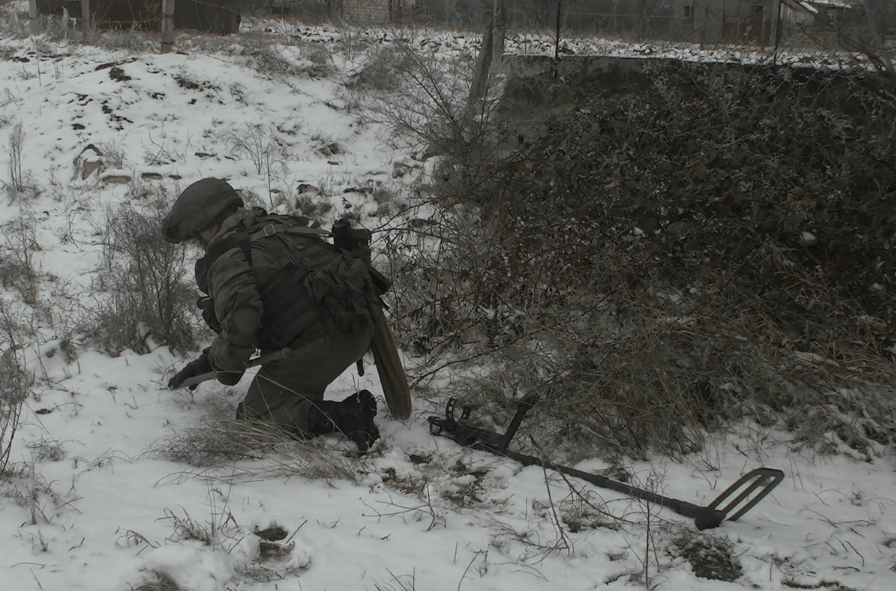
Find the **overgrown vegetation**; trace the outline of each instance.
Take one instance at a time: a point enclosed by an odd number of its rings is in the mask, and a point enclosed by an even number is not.
[[[5,289],[15,289],[23,303],[33,306],[37,305],[39,297],[40,275],[34,264],[35,254],[41,250],[35,235],[35,221],[28,216],[23,215],[19,218],[1,226],[1,230],[5,239],[5,244],[0,252],[0,285]]]
[[[9,189],[13,197],[24,191],[26,187],[22,161],[23,152],[26,136],[23,130],[21,123],[16,123],[12,128],[9,138],[8,152],[9,158],[8,166],[9,180]]]
[[[6,475],[12,444],[19,422],[23,405],[29,394],[33,378],[23,365],[20,356],[16,325],[4,300],[0,300],[0,480]]]
[[[673,455],[699,449],[703,433],[740,418],[786,427],[811,443],[875,454],[896,442],[892,395],[896,317],[892,295],[896,254],[896,171],[891,162],[896,102],[886,86],[864,75],[781,68],[691,64],[672,61],[615,65],[606,70],[510,80],[504,96],[500,121],[491,120],[504,142],[505,154],[480,164],[474,179],[451,178],[435,187],[434,214],[417,221],[393,247],[404,263],[396,269],[396,316],[414,351],[444,361],[447,352],[501,368],[470,384],[468,396],[490,405],[533,390],[542,395],[542,436],[590,454],[595,448],[609,455],[643,453],[651,447]]]
[[[103,257],[104,272],[99,275],[98,288],[106,296],[82,328],[101,347],[111,355],[117,355],[127,348],[142,354],[151,349],[149,343],[166,344],[176,351],[192,351],[196,346],[195,293],[186,281],[186,252],[184,247],[171,245],[165,241],[159,228],[159,216],[143,214],[131,206],[123,206],[116,210],[107,212]]]

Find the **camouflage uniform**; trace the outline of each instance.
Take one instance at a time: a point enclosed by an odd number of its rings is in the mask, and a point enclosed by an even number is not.
[[[369,350],[373,329],[372,322],[350,332],[340,328],[329,317],[318,310],[301,309],[288,303],[277,316],[300,318],[301,330],[286,343],[284,357],[263,365],[253,380],[242,406],[243,416],[269,420],[289,430],[308,431],[307,417],[309,408],[322,400],[326,387]],[[205,278],[197,276],[198,285],[207,284],[207,293],[212,298],[220,329],[209,350],[209,357],[214,369],[241,375],[257,345],[271,346],[259,332],[264,328],[262,299],[257,286],[263,285],[271,275],[280,271],[294,248],[295,237],[278,235],[251,243],[251,267],[240,248],[233,248],[218,256],[207,270]],[[253,227],[264,211],[240,209],[223,222],[219,231],[207,245],[208,252],[242,226]],[[300,306],[300,297],[292,301]]]
[[[232,386],[239,381],[256,349],[261,349],[266,360],[258,370],[238,411],[238,417],[269,421],[290,432],[308,437],[340,430],[365,450],[380,436],[372,418],[376,415],[376,403],[369,391],[363,390],[341,402],[323,401],[325,388],[370,349],[374,319],[382,314],[378,298],[367,299],[365,290],[355,290],[348,314],[336,308],[329,310],[310,292],[318,286],[301,283],[305,277],[317,278],[304,272],[296,264],[304,265],[306,272],[312,260],[340,260],[331,247],[309,232],[300,219],[270,216],[260,209],[246,209],[234,189],[221,179],[206,178],[189,186],[181,193],[162,225],[165,238],[174,243],[200,238],[217,229],[206,245],[206,256],[196,263],[197,286],[211,297],[214,314],[205,315],[217,336],[202,357],[188,364],[169,381],[169,387],[179,388],[187,378],[215,371],[217,380]],[[300,232],[278,231],[257,233],[258,224],[274,219],[282,227]],[[360,269],[360,285],[367,286],[370,281],[362,262]]]

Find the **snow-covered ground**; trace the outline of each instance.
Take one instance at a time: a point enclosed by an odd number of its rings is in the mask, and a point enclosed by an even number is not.
[[[676,513],[546,471],[468,449],[429,433],[426,417],[439,409],[420,400],[410,421],[391,420],[381,400],[380,442],[363,457],[337,436],[203,469],[176,460],[161,451],[212,425],[240,401],[249,379],[232,388],[207,382],[192,392],[167,390],[166,380],[186,359],[149,342],[150,353],[109,356],[86,345],[74,329],[102,269],[102,234],[107,212],[123,204],[150,211],[146,194],[165,194],[170,203],[187,184],[207,176],[225,177],[238,189],[254,192],[266,208],[287,207],[314,186],[313,199],[333,206],[325,217],[348,209],[375,227],[385,207],[373,197],[377,187],[397,201],[409,201],[413,185],[426,170],[409,145],[371,121],[343,84],[365,64],[364,45],[347,46],[343,32],[279,24],[249,23],[245,32],[271,44],[264,55],[278,57],[275,68],[247,44],[218,39],[201,44],[180,37],[176,54],[120,51],[38,37],[0,40],[0,179],[8,189],[16,175],[29,187],[22,196],[0,195],[3,261],[27,254],[41,277],[37,302],[27,303],[10,283],[0,293],[4,308],[34,337],[15,352],[36,378],[11,450],[9,472],[0,478],[0,581],[6,590],[139,589],[378,590],[695,589],[843,589],[890,591],[896,587],[896,467],[892,455],[872,460],[816,455],[788,443],[785,435],[744,428],[680,463],[659,457],[626,465],[637,485],[704,506],[743,473],[762,465],[785,471],[784,483],[740,520],[703,533]],[[727,549],[742,573],[731,582],[698,577],[690,560],[710,545]],[[381,393],[375,370],[361,376],[352,367],[327,392],[338,399],[363,387]],[[462,51],[475,47],[475,36],[433,35],[429,50]],[[84,160],[104,162],[103,168],[82,179]],[[333,465],[309,476],[309,457]],[[576,467],[590,472],[607,467],[594,459]],[[12,143],[18,136],[21,159],[14,163]]]

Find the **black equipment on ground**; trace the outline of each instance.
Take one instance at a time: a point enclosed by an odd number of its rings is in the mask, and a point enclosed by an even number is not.
[[[746,473],[724,491],[711,503],[704,507],[651,492],[603,476],[556,464],[549,460],[512,451],[507,449],[525,415],[538,401],[538,396],[533,394],[519,400],[516,411],[506,432],[502,434],[468,425],[470,409],[464,406],[459,420],[454,415],[456,400],[452,398],[447,402],[445,417],[432,416],[428,418],[431,434],[448,436],[460,444],[510,458],[527,466],[536,465],[587,481],[597,486],[617,491],[638,499],[659,504],[695,521],[695,526],[700,530],[715,528],[725,520],[736,521],[765,497],[781,482],[784,476],[783,472],[776,469],[761,467]],[[733,497],[728,503],[720,507],[729,497]]]

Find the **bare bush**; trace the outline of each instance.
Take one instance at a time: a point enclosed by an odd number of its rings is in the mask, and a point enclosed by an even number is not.
[[[174,350],[185,351],[194,349],[196,345],[194,294],[184,278],[186,274],[185,246],[169,244],[162,235],[157,218],[145,215],[128,206],[123,206],[117,210],[107,212],[103,267],[97,286],[106,296],[82,328],[87,333],[110,354],[117,355],[129,348],[139,353],[148,351],[152,342],[169,345]]]
[[[389,92],[398,87],[403,81],[401,73],[411,68],[416,60],[412,58],[413,54],[400,44],[396,46],[389,44],[374,47],[367,55],[364,67],[352,74],[345,84],[349,90],[358,93],[381,92]]]
[[[254,38],[250,35],[242,39],[245,50],[243,54],[248,61],[250,66],[265,75],[278,78],[322,78],[332,73],[333,67],[333,62],[326,46],[322,44],[317,45],[305,44],[300,47],[302,57],[306,59],[305,63],[295,60],[278,44],[267,37]]]
[[[9,161],[8,165],[9,181],[9,187],[14,197],[23,192],[26,188],[22,162],[23,156],[23,152],[26,136],[21,123],[16,123],[12,128],[9,138]]]
[[[16,324],[13,319],[5,301],[0,300],[0,479],[5,476],[10,456],[11,448],[18,426],[23,404],[29,394],[33,378],[25,368],[19,356]]]
[[[33,221],[22,217],[1,227],[6,241],[6,245],[0,258],[0,284],[5,288],[14,288],[19,293],[23,302],[32,306],[38,303],[40,273],[35,269],[34,254],[41,249],[35,237]]]
[[[273,130],[261,124],[246,124],[242,130],[224,132],[222,139],[230,145],[235,155],[248,158],[253,164],[258,174],[266,173],[269,182],[276,167],[285,169],[286,151],[284,147],[278,140]]]
[[[493,114],[497,104],[495,84],[484,84],[480,98],[471,105],[467,100],[473,81],[476,56],[469,54],[461,54],[457,56],[431,55],[413,50],[407,44],[395,43],[390,50],[381,50],[373,55],[367,66],[349,83],[349,87],[367,91],[371,101],[372,113],[402,136],[416,139],[425,157],[442,156],[442,163],[438,176],[445,181],[451,181],[455,191],[466,193],[473,183],[481,181],[483,165],[494,160],[496,146]],[[392,68],[392,74],[386,79],[398,82],[386,96],[378,96],[372,81],[382,70]]]

